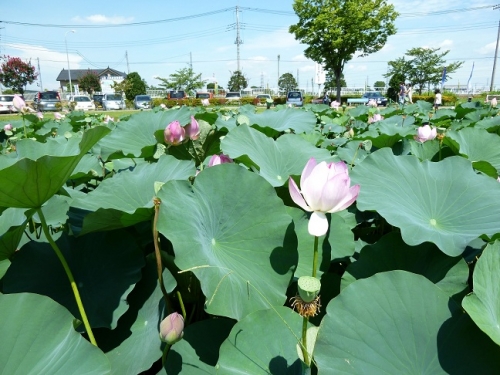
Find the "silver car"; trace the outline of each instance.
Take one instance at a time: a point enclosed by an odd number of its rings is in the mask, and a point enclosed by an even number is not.
[[[6,95],[0,95],[0,114],[1,112],[8,113],[16,112],[18,111],[14,108],[13,103],[14,95],[8,94],[4,94]]]
[[[298,91],[289,91],[287,95],[286,105],[289,106],[296,106],[300,107],[303,106],[303,99],[302,92]]]
[[[126,107],[124,100],[121,94],[104,94],[104,96],[102,100],[102,106],[104,110],[118,110],[125,109]]]
[[[33,103],[35,110],[40,111],[57,111],[61,109],[61,101],[59,93],[56,91],[46,91],[44,92],[38,92],[35,96]]]
[[[151,97],[148,95],[136,95],[134,99],[134,108],[137,109],[147,109],[151,108]]]

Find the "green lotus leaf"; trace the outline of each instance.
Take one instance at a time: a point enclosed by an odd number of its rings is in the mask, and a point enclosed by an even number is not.
[[[486,335],[477,328],[467,315],[463,314],[459,306],[442,290],[424,277],[403,271],[392,271],[377,274],[367,279],[358,280],[350,285],[327,305],[327,314],[321,322],[314,352],[314,359],[318,367],[318,375],[339,374],[368,374],[373,375],[394,374],[494,374],[498,370],[500,350]]]
[[[28,220],[25,214],[26,209],[8,208],[0,214],[0,260],[9,259],[17,249],[23,235]]]
[[[0,374],[43,374],[64,375],[71,374],[102,375],[109,374],[110,366],[108,361],[102,351],[86,340],[73,329],[73,316],[62,306],[45,296],[27,293],[18,293],[20,294],[4,295],[0,294],[0,314],[2,321],[0,328],[0,335],[3,344],[0,353]]]
[[[465,128],[459,131],[448,131],[446,135],[459,144],[460,154],[464,155],[472,162],[485,161],[490,163],[497,171],[497,173],[500,172],[500,135],[490,133],[483,129],[475,128]],[[484,146],[488,144],[488,148]]]
[[[301,337],[302,317],[290,309],[282,306],[270,309],[257,311],[247,316],[233,327],[229,336],[221,346],[217,366],[217,374],[223,375],[246,374],[258,375],[263,374],[287,375],[302,374],[302,361],[298,358],[297,345]]]
[[[233,320],[221,318],[200,321],[185,327],[183,339],[170,348],[164,368],[161,374],[195,375],[202,374],[211,374],[215,375],[217,371],[215,367],[219,358],[219,351],[220,347],[229,334],[235,323]]]
[[[268,181],[274,186],[281,186],[285,184],[290,175],[300,175],[307,162],[311,157],[315,157],[317,161],[338,161],[330,155],[329,151],[317,148],[302,138],[298,135],[290,134],[286,134],[280,137],[276,141],[256,130],[245,125],[241,125],[230,131],[226,137],[222,140],[221,145],[222,151],[234,159],[246,155],[257,165],[260,170],[260,175]]]
[[[82,301],[92,327],[115,327],[118,319],[128,308],[125,298],[130,292],[134,284],[139,280],[144,262],[142,252],[131,235],[123,231],[116,231],[100,234],[91,234],[77,239],[64,235],[56,242],[65,257],[79,287]],[[11,293],[30,292],[48,296],[67,308],[74,316],[80,319],[80,314],[67,276],[62,265],[51,246],[47,243],[39,243],[32,241],[23,246],[20,251],[16,251],[9,268],[3,279],[3,293]]]
[[[190,117],[193,113],[188,109],[188,106],[164,111],[148,111],[137,113],[125,120],[119,122],[119,126],[114,129],[110,135],[99,142],[100,153],[104,160],[108,160],[109,155],[121,150],[125,155],[131,155],[137,157],[143,155],[143,148],[149,146],[153,146],[157,143],[154,133],[159,130],[164,130],[169,123],[175,120],[179,121],[183,127],[190,122]]]
[[[467,283],[469,275],[468,265],[462,257],[450,257],[441,252],[434,244],[426,243],[416,246],[409,246],[403,241],[398,233],[393,232],[384,236],[374,244],[363,247],[359,255],[359,259],[348,266],[342,278],[342,289],[357,280],[367,278],[377,273],[395,270],[403,270],[424,276],[438,286],[450,296],[461,292],[468,287]]]
[[[427,241],[435,243],[445,254],[452,256],[460,255],[470,241],[484,234],[491,236],[498,232],[500,225],[500,185],[492,178],[476,174],[473,170],[469,161],[461,157],[450,157],[436,163],[427,161],[420,162],[415,156],[394,156],[389,148],[384,148],[373,153],[351,171],[352,183],[360,184],[361,188],[357,201],[357,208],[362,211],[375,210],[387,220],[390,224],[400,228],[403,240],[410,245],[417,245]]]
[[[85,132],[81,140],[68,141],[66,145],[59,150],[53,143],[48,143],[47,150],[43,148],[43,144],[33,141],[28,145],[26,142],[23,154],[35,157],[36,161],[23,156],[13,164],[0,170],[0,206],[7,207],[30,208],[38,208],[58,191],[66,182],[81,159],[97,141],[109,133],[109,129],[102,127],[97,127]],[[57,155],[42,154],[46,151],[52,151]],[[4,158],[0,158],[0,169],[2,167]]]
[[[486,333],[496,344],[500,345],[500,276],[498,272],[500,265],[500,242],[496,241],[493,245],[488,245],[483,252],[476,264],[473,275],[473,293],[465,297],[462,303],[463,308],[467,311],[478,327]]]
[[[202,289],[207,300],[205,307],[208,313],[239,319],[253,311],[284,303],[286,299],[285,293],[297,261],[297,254],[294,250],[282,248],[286,232],[291,220],[281,199],[277,197],[275,190],[261,177],[235,164],[222,164],[203,170],[196,178],[194,186],[185,181],[169,181],[163,186],[158,195],[161,200],[160,214],[158,222],[158,230],[172,242],[175,255],[175,263],[182,271],[191,270],[200,281]]]
[[[296,133],[309,133],[314,130],[316,123],[316,117],[312,112],[300,111],[291,108],[287,108],[279,111],[266,111],[259,113],[251,112],[253,113],[245,113],[249,121],[249,125],[257,125],[260,127],[268,127],[278,131],[285,131],[289,129],[293,130]]]

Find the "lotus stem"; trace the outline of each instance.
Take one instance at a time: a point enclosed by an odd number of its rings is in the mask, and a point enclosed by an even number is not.
[[[178,290],[176,293],[178,298],[182,313],[184,321],[186,321],[186,312],[182,297],[180,292]]]
[[[164,297],[167,310],[170,314],[171,304],[168,295],[163,282],[163,278],[162,274],[163,272],[163,268],[158,238],[157,223],[158,219],[161,200],[157,198],[154,198],[154,207],[153,232],[153,243],[154,241],[155,254],[157,265],[158,280],[160,285],[160,288]]]
[[[304,363],[308,366],[310,366],[309,353],[308,355],[307,348],[307,332],[308,318],[304,317],[303,316],[302,333],[302,341],[301,348],[304,360]]]
[[[53,239],[50,233],[46,220],[44,216],[41,207],[37,211],[41,221],[43,231],[51,246],[62,264],[63,267],[70,282],[77,305],[85,328],[91,343],[97,347],[97,344],[94,336],[87,316],[84,308],[78,288],[70,268],[64,256],[59,248]]]
[[[312,272],[312,277],[316,277],[317,272],[318,254],[318,238],[319,237],[315,236],[314,241],[313,259]]]

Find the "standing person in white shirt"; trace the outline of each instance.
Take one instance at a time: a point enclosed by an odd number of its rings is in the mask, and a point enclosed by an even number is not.
[[[406,92],[409,103],[413,103],[412,98],[413,90],[411,82],[410,84],[409,82],[407,86],[407,90]]]
[[[437,110],[442,103],[442,96],[439,89],[436,89],[435,91],[434,108],[436,112]]]

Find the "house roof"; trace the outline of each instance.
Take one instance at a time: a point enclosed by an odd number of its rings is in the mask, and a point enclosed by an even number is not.
[[[123,72],[120,72],[114,69],[108,67],[104,69],[70,69],[71,75],[71,80],[77,81],[83,76],[90,72],[95,74],[99,77],[107,76],[108,74],[113,77],[121,76],[121,77],[125,78],[127,74]],[[68,70],[63,69],[59,74],[56,80],[59,81],[69,81],[69,77]]]

